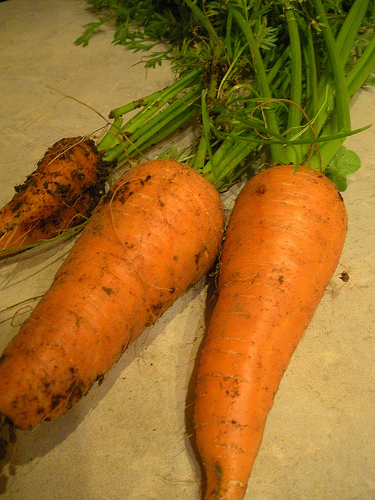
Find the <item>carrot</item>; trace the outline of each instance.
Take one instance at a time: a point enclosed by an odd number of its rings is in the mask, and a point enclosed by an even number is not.
[[[86,190],[74,201],[73,205],[62,209],[56,213],[32,223],[24,223],[15,226],[12,230],[5,233],[0,239],[0,258],[15,254],[32,246],[59,236],[68,234],[68,230],[76,228],[87,221],[104,192],[101,181]]]
[[[0,249],[12,246],[18,246],[25,236],[26,243],[34,242],[39,234],[41,227],[50,225],[49,217],[54,219],[56,231],[70,225],[75,206],[83,212],[82,216],[87,217],[98,201],[100,194],[104,194],[105,171],[104,164],[92,140],[76,137],[61,139],[52,146],[38,163],[37,169],[29,175],[23,184],[15,187],[16,193],[12,200],[0,211]]]
[[[131,169],[120,178],[99,204],[68,257],[57,273],[51,287],[0,358],[0,412],[21,428],[31,428],[44,419],[53,419],[65,411],[86,394],[95,381],[100,380],[130,344],[174,302],[191,284],[199,280],[213,264],[222,238],[223,224],[223,210],[219,194],[209,182],[191,168],[171,160],[155,160]]]
[[[265,424],[281,379],[337,265],[344,243],[347,227],[346,211],[342,198],[334,184],[323,175],[309,168],[299,167],[295,174],[293,165],[284,165],[270,168],[253,177],[245,186],[238,197],[229,221],[221,257],[218,298],[210,321],[197,375],[194,420],[197,447],[201,456],[207,480],[206,499],[237,500],[243,499],[249,477],[262,440]]]
[[[115,164],[130,160],[152,146],[163,141],[195,116],[199,109],[197,105],[203,86],[200,77],[202,69],[196,67],[166,88],[112,110],[108,115],[113,121],[105,134],[96,145],[93,140],[78,137],[64,138],[54,144],[39,162],[36,170],[27,178],[25,183],[15,187],[16,193],[12,200],[0,210],[0,257],[21,251],[31,245],[55,236],[87,219],[103,194],[106,177],[110,170]],[[127,120],[122,118],[138,108],[142,108]]]

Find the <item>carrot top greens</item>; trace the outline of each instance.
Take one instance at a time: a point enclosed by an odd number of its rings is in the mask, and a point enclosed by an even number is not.
[[[265,162],[303,164],[324,172],[342,192],[347,186],[346,176],[356,171],[361,165],[357,155],[343,146],[346,137],[359,131],[350,129],[350,101],[364,83],[374,83],[375,47],[372,24],[375,20],[375,0],[356,0],[352,2],[336,0],[224,0],[220,1],[188,0],[147,0],[140,2],[117,0],[87,0],[98,13],[99,21],[85,25],[85,32],[75,43],[87,45],[92,35],[104,24],[116,22],[113,42],[135,51],[147,51],[146,65],[152,67],[168,59],[178,80],[168,88],[112,111],[111,116],[114,120],[110,130],[98,146],[109,160],[130,158],[194,122],[198,135],[189,148],[181,153],[179,160],[187,162],[213,182],[219,190],[223,190],[236,181],[259,159]],[[141,107],[135,116],[124,122],[125,113]]]

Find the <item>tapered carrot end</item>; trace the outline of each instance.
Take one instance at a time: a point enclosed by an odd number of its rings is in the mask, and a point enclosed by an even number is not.
[[[246,490],[247,484],[239,480],[234,480],[227,477],[228,464],[227,464],[219,459],[212,467],[205,469],[206,475],[206,483],[205,500],[243,500]]]
[[[206,477],[205,500],[240,500],[244,497],[248,480],[260,446],[263,431],[254,429],[245,436],[241,426],[236,426],[231,422],[212,422],[196,428],[196,442],[201,455],[204,472]],[[231,443],[226,442],[229,434],[232,438]]]

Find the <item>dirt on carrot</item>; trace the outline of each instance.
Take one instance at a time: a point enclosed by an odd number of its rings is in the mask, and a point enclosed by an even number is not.
[[[96,380],[101,380],[130,344],[151,324],[191,285],[205,275],[214,262],[222,240],[224,220],[221,200],[215,188],[191,168],[171,160],[155,160],[131,169],[118,180],[99,204],[66,260],[57,273],[50,289],[0,357],[0,412],[21,428],[31,428],[44,419],[52,419],[63,413],[85,394]]]
[[[19,247],[24,235],[24,244],[35,243],[42,232],[44,237],[49,237],[79,221],[79,211],[83,218],[87,218],[104,193],[104,187],[109,165],[102,161],[93,141],[80,137],[72,137],[63,139],[55,143],[38,163],[37,168],[33,173],[29,175],[23,184],[15,187],[16,193],[11,201],[0,210],[0,250],[11,247]],[[79,208],[76,218],[73,212]]]
[[[347,228],[346,210],[341,196],[335,186],[323,174],[301,166],[295,174],[293,165],[270,168],[257,175],[246,184],[236,201],[228,226],[221,256],[218,298],[210,322],[197,373],[194,421],[196,441],[206,476],[205,500],[239,500],[244,497],[251,471],[261,443],[267,418],[284,372],[324,293],[326,287],[337,266],[344,242]]]
[[[101,182],[97,182],[78,197],[72,206],[68,206],[46,218],[33,223],[23,223],[19,226],[15,226],[12,230],[4,234],[0,241],[0,259],[27,249],[34,245],[62,236],[70,235],[70,230],[87,222],[93,210],[99,202],[104,193],[104,187]]]

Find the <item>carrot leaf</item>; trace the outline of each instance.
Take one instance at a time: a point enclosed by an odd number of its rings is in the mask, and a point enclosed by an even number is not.
[[[341,191],[345,191],[347,188],[347,176],[352,174],[356,172],[361,166],[361,162],[359,157],[354,151],[348,150],[345,146],[341,146],[341,147],[326,168],[325,174],[337,187]]]
[[[81,45],[84,47],[86,47],[94,33],[98,31],[100,27],[106,23],[108,21],[104,18],[98,18],[100,19],[96,22],[91,22],[84,25],[85,30],[83,34],[75,40],[75,44],[77,45]]]

